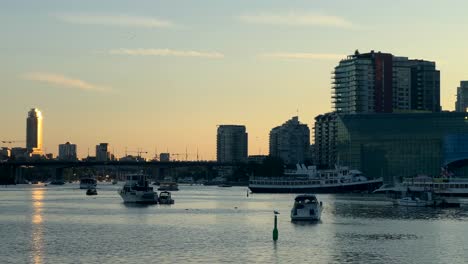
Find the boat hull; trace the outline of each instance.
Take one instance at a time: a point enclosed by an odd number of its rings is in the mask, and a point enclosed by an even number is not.
[[[138,193],[134,194],[128,193],[123,193],[121,192],[119,193],[125,203],[129,203],[148,204],[157,204],[158,200],[157,195],[156,193]]]
[[[374,180],[372,181],[358,182],[350,184],[320,185],[297,185],[291,186],[261,185],[249,185],[249,189],[254,193],[343,193],[360,192],[367,191],[371,192],[378,188],[382,185],[382,180]]]

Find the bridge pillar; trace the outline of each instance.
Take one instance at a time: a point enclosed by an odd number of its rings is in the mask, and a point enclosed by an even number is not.
[[[63,173],[64,169],[65,168],[61,168],[59,167],[54,169],[53,170],[53,179],[56,181],[64,181]]]
[[[1,166],[0,169],[0,184],[4,185],[13,184],[15,183],[15,166],[11,165],[7,165],[5,166]]]
[[[16,167],[14,173],[14,180],[15,184],[24,184],[25,182],[24,176],[23,173],[23,169],[20,165],[19,167]]]

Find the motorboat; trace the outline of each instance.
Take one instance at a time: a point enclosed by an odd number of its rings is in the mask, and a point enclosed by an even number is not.
[[[80,189],[92,189],[97,187],[97,180],[95,178],[91,177],[80,178]]]
[[[159,204],[174,204],[174,201],[171,196],[171,193],[167,191],[161,191],[159,195]]]
[[[321,201],[319,202],[314,194],[303,194],[295,197],[293,207],[291,211],[291,221],[319,221],[321,218],[321,213],[323,209],[323,205]]]
[[[112,182],[113,186],[114,185],[118,183],[118,180],[117,179],[113,179]]]
[[[153,187],[149,187],[149,182],[144,174],[133,174],[129,175],[128,174],[124,187],[117,192],[121,196],[125,203],[134,203],[155,204],[158,202],[158,197],[157,192],[153,191]]]
[[[404,197],[402,198],[397,200],[397,205],[411,207],[425,207],[430,206],[434,203],[431,201],[423,200],[419,198],[415,197]]]
[[[251,176],[249,180],[249,189],[254,193],[338,193],[361,192],[369,192],[375,190],[383,184],[382,178],[370,179],[362,175],[360,171],[351,169],[345,166],[337,166],[333,169],[322,170],[318,170],[316,166],[306,166],[303,164],[297,164],[296,169],[285,172],[283,176],[263,177],[265,176]]]
[[[58,179],[56,180],[54,180],[49,183],[52,185],[64,185],[65,183],[65,181]]]
[[[163,191],[177,191],[179,190],[177,182],[160,182],[160,184],[158,190]]]
[[[88,190],[87,188],[86,195],[97,195],[97,190],[94,188],[89,188]]]

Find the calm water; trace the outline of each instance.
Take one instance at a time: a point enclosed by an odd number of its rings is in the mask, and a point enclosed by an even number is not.
[[[181,186],[180,191],[172,193],[176,203],[172,205],[129,206],[124,204],[117,193],[118,186],[106,184],[98,185],[98,197],[85,196],[85,190],[79,190],[77,184],[69,184],[62,186],[18,186],[0,187],[0,263],[215,263],[420,263],[468,263],[468,207],[452,209],[408,208],[395,207],[383,199],[346,195],[321,195],[317,197],[325,203],[321,224],[294,224],[290,222],[289,213],[294,195],[282,194],[253,194],[246,198],[246,187],[225,188],[197,186]],[[272,240],[273,209],[279,210],[279,239],[275,244]]]

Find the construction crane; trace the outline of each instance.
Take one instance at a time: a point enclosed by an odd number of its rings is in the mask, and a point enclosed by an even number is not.
[[[145,154],[149,153],[146,151],[136,150],[137,151],[132,150],[128,151],[130,150],[125,149],[125,155],[126,157],[128,152],[133,153],[137,153],[137,156],[140,157],[141,157],[141,154]]]
[[[0,142],[4,144],[11,144],[19,142],[25,142],[25,140],[1,140]]]

